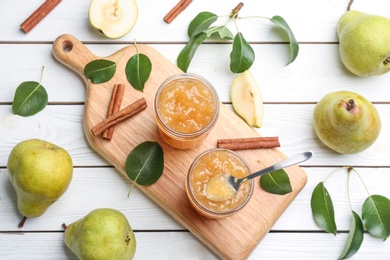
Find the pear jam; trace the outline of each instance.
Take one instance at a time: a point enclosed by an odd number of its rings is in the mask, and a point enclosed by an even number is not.
[[[232,215],[236,213],[246,205],[252,195],[254,183],[252,179],[243,183],[238,191],[232,197],[232,187],[227,187],[226,176],[231,175],[238,178],[246,177],[251,173],[250,168],[244,159],[236,153],[230,150],[215,148],[207,151],[198,156],[192,164],[188,172],[186,183],[186,191],[192,206],[202,215],[209,218],[220,218]],[[210,180],[215,181],[208,186]]]
[[[183,149],[191,149],[196,147],[206,138],[208,133],[214,126],[217,120],[219,109],[219,101],[217,93],[211,84],[199,76],[192,74],[179,74],[167,79],[160,87],[156,94],[154,105],[157,123],[161,137],[174,148]]]

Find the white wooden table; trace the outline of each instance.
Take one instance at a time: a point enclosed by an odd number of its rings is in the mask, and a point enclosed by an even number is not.
[[[139,19],[133,31],[121,39],[111,40],[100,35],[88,25],[88,0],[63,0],[49,15],[28,34],[21,31],[19,25],[44,1],[18,0],[1,0],[0,5],[0,214],[0,259],[77,259],[63,243],[62,223],[71,223],[96,208],[109,207],[123,211],[136,233],[137,244],[136,259],[216,259],[215,255],[149,198],[136,189],[127,197],[131,183],[120,174],[89,146],[82,129],[82,121],[85,87],[81,78],[55,60],[51,53],[52,43],[59,34],[70,33],[77,37],[98,56],[106,56],[133,42],[149,44],[173,62],[188,39],[186,33],[190,20],[201,11],[210,11],[220,15],[228,14],[239,2],[227,0],[196,0],[169,25],[162,19],[175,4],[177,0],[153,1],[138,1]],[[300,52],[296,61],[288,66],[289,50],[284,38],[269,21],[260,19],[238,20],[239,29],[255,49],[256,59],[251,70],[260,86],[265,106],[264,126],[257,131],[264,136],[279,136],[281,144],[280,150],[288,156],[311,149],[315,157],[301,165],[308,175],[308,183],[251,255],[250,259],[335,259],[340,255],[349,231],[350,213],[346,189],[347,177],[346,170],[341,170],[327,181],[326,185],[332,196],[336,212],[336,219],[339,231],[337,236],[322,232],[313,222],[310,206],[310,198],[314,187],[340,166],[354,166],[361,175],[371,193],[390,197],[390,74],[371,78],[360,78],[349,73],[339,61],[336,22],[345,10],[349,0],[325,0],[265,1],[247,0],[239,16],[258,15],[268,17],[279,15],[286,19],[300,44]],[[41,217],[28,220],[21,230],[17,226],[21,218],[16,206],[16,195],[8,179],[7,160],[11,150],[18,142],[30,138],[40,138],[54,143],[68,150],[74,161],[74,177],[68,191]],[[340,155],[324,147],[316,137],[312,125],[312,115],[315,104],[323,95],[335,90],[348,90],[358,92],[373,102],[379,111],[382,121],[382,131],[376,143],[364,152],[353,155]],[[232,45],[209,42],[198,49],[189,70],[210,80],[217,89],[221,101],[231,108],[229,93],[232,80],[236,76],[229,71],[229,56]],[[25,118],[12,114],[11,106],[15,90],[22,81],[39,81],[42,65],[45,69],[42,83],[49,95],[49,105],[38,114]],[[363,245],[353,259],[390,259],[390,244],[365,233]],[[356,0],[351,9],[389,16],[390,2],[385,0]],[[353,209],[359,213],[367,195],[356,175],[351,176],[351,196]]]

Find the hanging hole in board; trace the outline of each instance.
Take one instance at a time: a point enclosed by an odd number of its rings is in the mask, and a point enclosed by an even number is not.
[[[70,52],[72,50],[73,46],[72,42],[68,41],[64,41],[62,44],[62,48],[64,52]]]

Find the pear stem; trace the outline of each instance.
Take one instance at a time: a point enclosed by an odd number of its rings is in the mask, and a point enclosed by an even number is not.
[[[386,64],[390,63],[390,57],[387,57],[383,62],[384,65],[388,65]]]
[[[244,4],[241,2],[232,10],[232,11],[230,16],[234,18],[237,18],[238,14],[239,10],[240,11]]]
[[[350,1],[347,7],[347,11],[349,11],[351,7],[353,2],[354,2],[354,0],[350,0]]]
[[[348,180],[347,185],[348,197],[349,205],[352,212],[353,210],[351,201],[350,186],[351,171],[353,170],[353,167],[351,166],[349,166],[347,171],[348,173]]]
[[[19,224],[18,225],[19,228],[22,228],[24,225],[27,219],[26,215],[25,217],[24,215],[23,217]]]
[[[355,107],[355,103],[353,99],[350,99],[347,103],[347,110],[350,111],[354,109]]]
[[[119,13],[118,6],[118,1],[115,1],[114,6],[114,12],[113,13],[115,17],[118,17]]]
[[[62,226],[65,231],[68,227],[64,222],[62,225]]]

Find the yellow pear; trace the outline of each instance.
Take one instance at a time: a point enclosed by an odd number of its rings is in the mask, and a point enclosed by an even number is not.
[[[100,208],[92,211],[84,217],[67,226],[64,233],[64,241],[68,248],[81,260],[129,260],[133,258],[136,248],[136,240],[133,231],[128,222],[127,218],[118,210],[107,208]]]
[[[89,19],[91,26],[101,32],[109,38],[119,38],[125,35],[131,31],[136,23],[138,16],[138,8],[137,4],[135,0],[91,0],[89,11]]]
[[[30,139],[18,143],[12,150],[9,156],[7,165],[10,180],[16,192],[18,208],[20,212],[24,217],[29,218],[41,216],[48,208],[51,205],[61,197],[67,189],[71,181],[73,172],[73,167],[72,160],[68,152],[64,149],[52,143],[38,139]]]
[[[250,126],[255,127],[261,127],[263,122],[263,104],[261,92],[255,79],[250,71],[246,70],[246,71],[236,77],[233,81],[231,88],[231,99],[233,107],[237,114],[241,116]]]
[[[323,143],[330,148],[342,154],[351,154],[360,152],[366,149],[373,144],[379,135],[381,127],[381,122],[380,117],[376,109],[371,102],[362,96],[356,93],[348,91],[335,91],[327,94],[319,101],[315,107],[313,115],[313,123],[316,134]]]
[[[390,19],[384,17],[351,10],[342,15],[339,20],[337,26],[337,30],[339,41],[339,50],[341,59],[344,65],[353,73],[359,76],[370,76],[381,75],[390,71]]]

